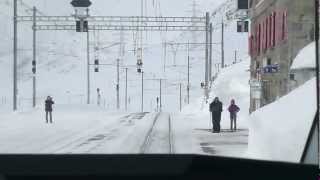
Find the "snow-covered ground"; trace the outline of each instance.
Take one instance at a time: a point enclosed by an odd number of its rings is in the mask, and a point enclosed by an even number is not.
[[[223,109],[221,125],[222,133],[218,134],[214,134],[211,132],[212,126],[209,110],[209,104],[206,104],[203,97],[193,99],[190,104],[184,108],[182,112],[174,115],[174,127],[179,127],[176,133],[177,143],[177,150],[180,152],[187,153],[191,150],[196,153],[213,155],[226,156],[243,157],[247,149],[248,136],[249,102],[249,86],[248,82],[250,77],[249,69],[250,59],[228,67],[222,70],[217,78],[212,85],[212,91],[210,95],[210,103],[214,97],[219,97],[224,106]],[[229,113],[227,109],[230,104],[230,99],[235,99],[237,104],[241,110],[238,115],[237,125],[239,130],[236,132],[230,132],[230,124]],[[185,142],[184,139],[191,139],[192,141]]]
[[[57,106],[53,114],[53,124],[49,124],[45,123],[45,116],[41,109],[35,111],[16,113],[1,115],[1,124],[0,153],[24,153],[39,154],[43,153],[50,154],[65,154],[76,153],[84,154],[93,153],[97,154],[132,153],[145,153],[140,151],[144,138],[151,127],[156,114],[150,113],[128,113],[127,115],[123,113],[115,113],[105,112],[105,110],[100,108],[87,106],[73,106],[71,109],[70,106]],[[164,114],[159,117],[158,121],[166,123],[168,118],[163,118]],[[153,145],[152,146],[160,147],[153,153],[161,151],[161,146]],[[155,132],[161,135],[162,133]],[[171,151],[164,152],[168,153]]]
[[[305,84],[277,101],[258,110],[250,117],[249,149],[248,153],[248,157],[256,159],[260,159],[280,161],[286,161],[299,163],[302,156],[311,127],[317,111],[316,96],[316,79],[314,78]]]
[[[177,153],[217,155],[242,157],[247,148],[247,140],[248,132],[245,121],[247,115],[245,110],[248,106],[245,94],[248,93],[246,89],[248,76],[247,70],[249,65],[248,61],[244,61],[227,68],[223,70],[213,85],[213,90],[217,91],[211,95],[214,96],[219,95],[223,101],[229,98],[237,98],[240,107],[244,109],[239,115],[239,119],[238,124],[240,128],[236,133],[228,131],[229,125],[228,113],[224,111],[221,134],[212,134],[210,131],[211,125],[210,116],[207,109],[207,105],[203,104],[202,98],[192,98],[191,104],[185,107],[181,113],[138,113],[108,112],[103,108],[93,105],[89,106],[85,105],[54,105],[53,119],[55,123],[51,124],[45,124],[45,115],[42,107],[44,102],[35,110],[23,110],[13,113],[6,112],[0,114],[0,126],[2,130],[0,133],[0,153],[53,153],[57,154],[74,153],[100,153],[104,154],[121,153]],[[237,88],[241,87],[243,91],[236,91],[231,88],[226,88],[230,91],[222,91],[226,84],[232,85],[235,81],[239,81]]]
[[[80,33],[70,32],[37,32],[37,109],[31,109],[32,95],[31,67],[32,55],[31,46],[32,38],[31,25],[27,23],[19,23],[18,84],[18,112],[12,113],[12,26],[12,0],[0,1],[0,20],[6,28],[0,29],[2,41],[0,43],[0,99],[0,112],[1,142],[0,153],[139,153],[144,139],[148,137],[152,146],[163,147],[168,146],[165,142],[169,139],[172,145],[171,150],[175,153],[204,153],[198,143],[194,144],[192,138],[181,141],[180,136],[194,136],[193,131],[184,131],[183,125],[190,129],[201,128],[206,128],[203,123],[207,124],[207,117],[203,117],[203,121],[198,122],[190,116],[191,124],[186,124],[174,115],[179,109],[179,83],[183,84],[183,106],[186,106],[187,61],[186,46],[170,47],[164,53],[163,42],[170,42],[186,43],[187,41],[204,42],[204,33],[189,33],[173,32],[153,33],[149,32],[144,34],[144,52],[145,92],[144,97],[145,111],[150,111],[141,119],[131,118],[140,114],[141,94],[141,75],[136,73],[136,58],[133,52],[136,35],[135,32],[125,33],[125,52],[122,64],[130,66],[128,74],[128,105],[129,113],[124,112],[124,69],[120,69],[120,111],[116,111],[116,67],[101,67],[99,73],[94,73],[91,67],[91,103],[95,105],[97,101],[96,88],[100,88],[102,95],[102,107],[84,105],[86,101],[86,36]],[[154,16],[192,16],[192,0],[186,1],[182,0],[145,1],[145,15]],[[111,1],[95,0],[90,8],[91,15],[140,15],[140,0],[123,0]],[[203,81],[204,58],[205,54],[202,46],[192,46],[190,53],[190,64],[191,100],[197,107],[203,93],[199,83]],[[35,6],[46,15],[70,15],[73,11],[69,0],[49,1],[23,0],[19,2],[19,15],[31,15],[30,7]],[[226,64],[232,64],[234,50],[238,51],[238,59],[245,59],[247,52],[247,34],[236,34],[236,22],[232,22],[224,30],[228,35],[225,42],[226,52]],[[119,41],[119,34],[115,32],[91,32],[90,46],[92,63],[94,58],[93,45],[99,43],[104,47]],[[47,95],[52,95],[55,101],[53,125],[45,124],[43,108],[43,101]],[[196,0],[196,16],[204,16],[206,11],[211,11],[227,1],[223,0],[216,1]],[[118,54],[119,47],[114,47],[100,52],[100,63],[108,63],[115,64]],[[162,90],[162,101],[164,113],[155,121],[156,98],[159,94],[159,81],[149,80],[154,78],[164,78]],[[161,149],[150,147],[144,153],[166,153],[168,148]],[[219,46],[214,46],[213,60],[220,59]],[[213,35],[213,42],[220,42],[220,33],[218,27]],[[178,49],[176,56],[177,67],[172,66],[174,62],[173,49]],[[193,145],[187,148],[180,147],[179,143]],[[172,130],[170,134],[166,135],[169,128],[169,123]],[[240,126],[245,127],[245,123],[239,121]],[[202,113],[207,108],[201,107]],[[211,134],[204,132],[204,137]],[[212,22],[222,21],[218,18]],[[203,114],[208,117],[208,112]],[[214,60],[213,64],[219,63]],[[184,111],[191,107],[187,106]],[[150,128],[155,131],[149,132]]]
[[[219,73],[212,85],[209,102],[205,102],[200,84],[204,78],[204,54],[203,47],[192,47],[190,54],[191,58],[191,101],[189,105],[186,104],[187,69],[186,64],[187,56],[186,47],[167,47],[167,52],[164,54],[163,43],[172,41],[183,43],[194,40],[191,33],[146,33],[144,39],[145,44],[144,59],[145,83],[144,110],[150,113],[140,113],[141,95],[141,75],[136,73],[136,58],[133,52],[135,39],[135,33],[125,33],[125,53],[122,65],[129,66],[129,93],[128,112],[124,112],[124,68],[120,72],[120,110],[116,112],[116,67],[101,68],[99,73],[94,73],[91,68],[91,103],[96,104],[96,87],[102,90],[102,106],[92,105],[85,105],[86,97],[86,39],[83,34],[72,32],[38,32],[37,109],[31,109],[32,86],[31,75],[31,25],[19,24],[18,97],[18,112],[12,112],[12,1],[4,0],[0,2],[0,20],[6,28],[0,29],[1,38],[0,45],[0,153],[52,153],[56,154],[75,153],[188,153],[240,157],[298,162],[315,109],[315,84],[312,80],[280,100],[261,109],[250,116],[249,111],[250,91],[249,84],[250,74],[249,70],[250,62],[247,51],[247,34],[236,33],[236,21],[226,25],[225,34],[226,64],[230,65]],[[191,16],[192,1],[178,0],[155,0],[146,4],[146,15],[181,16]],[[91,8],[91,15],[140,15],[139,1],[119,0],[108,1],[96,0]],[[51,1],[24,0],[30,7],[34,5],[49,15],[69,15],[73,12],[69,0]],[[215,97],[219,97],[225,107],[222,116],[222,133],[214,134],[209,131],[212,127],[208,104]],[[112,32],[91,32],[91,51],[98,38],[103,47],[119,41],[119,35]],[[241,110],[238,115],[238,132],[229,132],[230,122],[227,108],[233,98]],[[47,95],[52,95],[56,101],[53,114],[54,124],[46,124],[43,109],[43,101]],[[212,11],[225,1],[198,0],[199,16],[203,16],[206,11]],[[100,63],[114,64],[119,54],[117,46],[100,53]],[[159,83],[152,78],[164,78],[162,90],[163,96],[162,100],[164,113],[156,113],[156,99],[159,95]],[[220,59],[220,46],[214,46],[213,63],[215,68]],[[182,83],[183,110],[179,113],[179,83]],[[220,29],[214,29],[213,43],[220,42]],[[20,3],[19,15],[31,15],[27,8]],[[232,65],[234,50],[237,50],[239,63]],[[203,43],[204,35],[198,32],[195,38]],[[177,48],[176,67],[172,66],[174,62],[173,51]],[[219,24],[222,19],[216,18],[212,21]],[[91,52],[91,60],[93,61],[95,55]],[[292,134],[300,136],[292,139]]]

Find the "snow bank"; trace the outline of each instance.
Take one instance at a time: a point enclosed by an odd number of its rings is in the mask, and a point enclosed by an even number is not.
[[[316,58],[315,54],[316,54],[315,46],[315,42],[312,42],[301,50],[298,54],[294,60],[292,65],[291,68],[292,70],[297,69],[311,68],[315,68],[316,66]]]
[[[302,155],[307,138],[317,109],[316,102],[316,78],[311,79],[307,83],[275,102],[256,111],[250,118],[250,127],[248,155],[249,158],[281,161],[294,162],[298,163]]]
[[[229,128],[230,124],[229,113],[227,109],[230,103],[231,99],[235,99],[236,103],[240,108],[241,110],[238,117],[238,124],[240,128],[247,128],[247,120],[249,115],[250,93],[250,88],[249,84],[250,72],[248,71],[251,61],[247,60],[242,62],[228,67],[222,70],[219,75],[215,81],[212,85],[212,90],[210,96],[209,103],[216,97],[220,97],[219,98],[222,102],[224,106],[224,111],[222,115],[222,128]],[[196,119],[206,119],[206,128],[208,125],[208,121],[210,120],[209,105],[210,104],[206,104],[203,97],[201,97],[190,103],[190,105],[184,108],[182,113],[187,114],[191,114],[198,117]]]
[[[175,129],[174,135],[175,151],[177,153],[185,153],[206,154],[203,150],[201,145],[204,142],[212,142],[212,140],[219,141],[235,141],[240,142],[238,138],[233,139],[227,135],[219,136],[218,139],[210,132],[212,125],[209,109],[209,103],[207,105],[203,96],[196,98],[192,98],[189,105],[184,107],[181,113],[177,113],[172,115],[173,128]],[[250,61],[248,60],[228,67],[220,72],[219,76],[213,84],[212,87],[212,91],[210,94],[210,102],[215,96],[219,96],[224,105],[224,113],[223,111],[221,126],[223,130],[230,128],[229,114],[226,109],[229,104],[231,99],[234,98],[241,109],[241,112],[239,113],[238,128],[247,129],[247,120],[249,116],[249,100],[250,90],[248,82],[251,74],[247,70],[249,69]],[[216,155],[239,157],[243,155],[242,149],[235,145],[231,147],[223,147],[223,150],[218,149],[222,147],[215,147]],[[203,90],[199,89],[197,94],[203,94]],[[227,139],[222,140],[222,138],[227,137]]]

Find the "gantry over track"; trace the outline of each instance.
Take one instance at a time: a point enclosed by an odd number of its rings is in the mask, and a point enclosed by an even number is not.
[[[206,22],[206,17],[152,17],[130,16],[89,16],[86,20],[90,23],[89,30],[93,30],[128,31],[203,31],[203,32],[207,31]],[[76,18],[72,16],[36,16],[36,30],[76,30],[76,26],[75,24]],[[18,22],[33,22],[33,16],[18,16],[17,19]]]
[[[90,104],[90,74],[89,35],[89,31],[181,31],[194,31],[205,32],[205,43],[202,43],[206,45],[205,52],[205,88],[205,96],[208,98],[209,81],[211,76],[210,63],[212,60],[212,24],[210,24],[210,17],[208,12],[205,17],[158,17],[136,16],[92,16],[88,15],[85,20],[89,23],[87,35],[87,65],[87,103]],[[35,6],[33,12],[33,16],[20,16],[16,15],[14,19],[15,25],[19,23],[32,23],[33,35],[33,64],[36,68],[36,31],[76,31],[77,27],[76,26],[77,17],[73,16],[38,16]],[[34,71],[33,82],[33,105],[35,108],[36,102],[36,71]],[[17,54],[17,38],[15,30],[14,47],[14,54]],[[16,86],[16,79],[15,77],[14,86],[14,104],[16,104]],[[14,73],[16,75],[16,68]],[[14,105],[14,110],[16,106]]]

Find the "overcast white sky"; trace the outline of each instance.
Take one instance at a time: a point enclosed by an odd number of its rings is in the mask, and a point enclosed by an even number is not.
[[[91,13],[95,15],[140,15],[141,0],[91,0],[92,2]],[[192,9],[191,3],[192,4],[193,0],[147,0],[143,1],[147,4],[147,15],[154,15],[155,8],[160,1],[162,13],[168,16],[179,16],[191,14],[191,12],[186,12]],[[51,15],[70,14],[73,10],[70,4],[71,0],[54,0],[56,1],[48,0],[25,0],[23,1],[31,5],[35,5],[44,11]],[[216,0],[212,1],[208,0],[199,0],[197,1],[201,6],[200,10],[204,7],[210,8],[211,7],[215,7],[215,5],[220,3],[225,0]]]

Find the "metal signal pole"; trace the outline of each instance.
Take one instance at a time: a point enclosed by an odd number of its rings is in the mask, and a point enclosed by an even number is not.
[[[88,29],[87,36],[87,104],[90,104],[90,40],[89,31]]]
[[[213,27],[212,23],[210,23],[209,30],[209,38],[210,36],[209,41],[210,42],[209,49],[209,80],[211,83],[212,79],[212,63],[213,59],[212,58],[213,56],[212,51],[213,37],[212,38],[213,34]]]
[[[119,86],[120,82],[120,59],[117,59],[117,83],[116,87],[117,95],[117,108],[119,111],[120,107],[120,84]]]
[[[35,68],[33,74],[33,101],[32,99],[33,103],[33,108],[36,107],[36,7],[33,7],[33,28],[32,26],[33,32],[33,61],[34,65],[33,63],[33,68]]]
[[[126,80],[125,87],[125,109],[127,112],[128,108],[128,68],[126,68],[125,71]]]
[[[235,50],[234,58],[234,62],[236,65],[237,61],[237,50]]]
[[[140,93],[142,93],[141,106],[141,112],[144,112],[144,73],[142,70],[141,74],[142,86],[141,85],[142,90],[141,88],[142,92]]]
[[[160,79],[160,113],[162,110],[162,79]]]
[[[205,84],[207,88],[208,82],[208,65],[209,61],[208,63],[209,55],[209,31],[208,33],[209,29],[209,14],[207,11],[206,16],[206,26],[205,43],[206,41],[205,46]]]
[[[221,23],[222,27],[222,28],[221,32],[222,30],[221,38],[221,68],[223,69],[225,66],[225,57],[223,56],[225,56],[224,52],[225,54],[224,49],[224,22],[222,19],[222,25]]]
[[[18,41],[17,32],[17,15],[18,17],[17,10],[17,0],[14,0],[14,34],[13,51],[13,110],[16,111],[17,109],[17,39]]]
[[[190,101],[190,46],[188,41],[188,71],[187,69],[188,73],[187,71],[188,76],[187,74],[188,78],[187,76],[188,81],[187,90],[187,100],[189,105]]]
[[[179,84],[180,96],[179,102],[180,104],[180,113],[182,110],[182,83]]]
[[[209,97],[209,67],[208,69],[209,65],[209,36],[210,26],[209,28],[210,24],[210,17],[208,11],[206,14],[206,28],[205,26],[206,30],[205,35],[206,35],[205,42],[206,40],[205,53],[205,85],[204,90],[205,98],[208,99]]]

